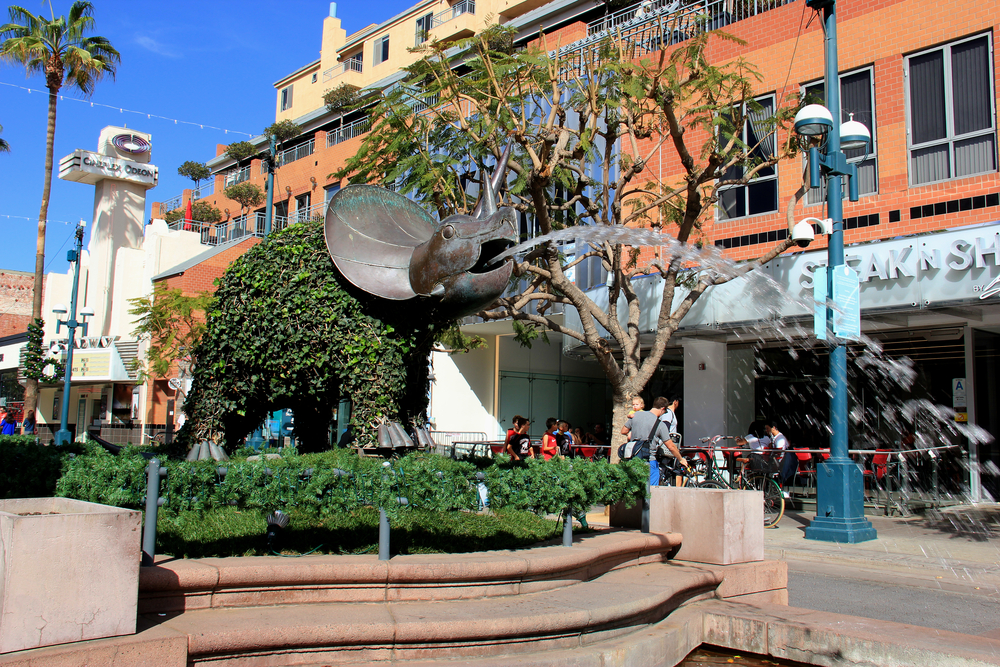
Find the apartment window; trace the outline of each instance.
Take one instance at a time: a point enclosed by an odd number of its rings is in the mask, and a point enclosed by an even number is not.
[[[433,13],[429,13],[416,20],[416,28],[415,45],[419,46],[428,40],[429,36],[429,32],[433,26]]]
[[[335,184],[325,187],[325,195],[324,202],[328,203],[333,196],[342,188],[339,182]]]
[[[911,186],[997,171],[992,60],[992,45],[988,35],[982,35],[915,54],[906,58],[908,117],[909,170]]]
[[[752,180],[745,185],[719,186],[718,218],[724,220],[774,212],[778,210],[778,194],[777,171],[773,165],[758,171]],[[767,121],[774,115],[775,101],[773,94],[757,99],[746,108],[744,126],[740,129],[741,137],[749,152],[750,161],[758,161],[774,158],[776,145],[774,134]],[[722,177],[722,181],[741,179],[744,177],[744,167],[737,165],[727,170]]]
[[[318,75],[317,73],[313,73],[311,76],[311,83],[316,83],[318,80]]]
[[[293,86],[290,85],[280,90],[280,110],[283,111],[290,109],[293,102]]]
[[[841,121],[846,122],[852,118],[866,126],[871,134],[872,138],[871,146],[867,153],[864,149],[844,151],[849,163],[856,164],[858,179],[858,192],[860,196],[876,194],[878,190],[876,150],[876,130],[873,79],[872,69],[867,69],[839,75],[840,89]],[[827,104],[823,81],[806,85],[803,92],[808,103]],[[810,189],[807,196],[806,204],[820,204],[826,201],[826,183],[824,178],[819,188]],[[846,177],[842,181],[844,197],[847,196],[848,183]]]
[[[377,65],[388,60],[389,56],[389,36],[387,35],[375,40],[374,44],[373,65]]]
[[[308,221],[311,204],[311,193],[307,193],[296,197],[296,209],[294,217],[296,222]]]

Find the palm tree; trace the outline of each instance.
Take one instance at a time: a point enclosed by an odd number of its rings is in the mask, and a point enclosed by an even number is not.
[[[85,36],[94,28],[93,5],[89,2],[78,0],[71,6],[68,17],[63,16],[46,20],[18,6],[8,7],[10,22],[0,27],[0,60],[24,66],[28,75],[43,74],[49,91],[44,183],[39,215],[34,284],[32,319],[36,324],[41,324],[41,315],[46,223],[51,187],[55,127],[58,93],[64,84],[87,95],[92,93],[97,82],[106,74],[114,78],[116,64],[120,61],[120,55],[105,37]],[[24,407],[25,412],[36,409],[38,386],[37,379],[27,378]]]
[[[10,148],[8,143],[4,140],[0,138],[0,152],[9,152]],[[0,126],[0,133],[4,129]]]

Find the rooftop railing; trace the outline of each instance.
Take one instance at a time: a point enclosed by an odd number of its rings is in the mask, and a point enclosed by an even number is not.
[[[161,212],[163,212],[175,210],[181,207],[183,203],[183,195],[178,195],[163,201],[160,208]]]
[[[279,152],[276,157],[275,163],[276,167],[280,167],[284,165],[312,155],[314,151],[315,140],[310,138],[307,142]],[[261,174],[265,174],[267,170],[267,166],[266,161],[261,160]]]
[[[241,168],[235,168],[225,173],[224,187],[229,187],[236,184],[250,180],[251,174],[251,169],[249,165]]]

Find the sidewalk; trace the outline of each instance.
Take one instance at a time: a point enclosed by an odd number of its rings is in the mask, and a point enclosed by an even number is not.
[[[982,504],[952,507],[904,517],[866,516],[878,533],[877,539],[855,544],[832,543],[805,539],[805,528],[816,514],[812,508],[798,510],[788,507],[781,521],[775,526],[764,530],[765,558],[807,563],[817,566],[852,566],[859,569],[923,579],[944,586],[956,586],[986,589],[1000,596],[1000,504]],[[602,512],[588,513],[588,521],[595,526],[608,525],[608,519]]]

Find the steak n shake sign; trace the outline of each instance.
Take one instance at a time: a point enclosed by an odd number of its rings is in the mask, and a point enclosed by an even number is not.
[[[61,179],[94,184],[101,180],[112,179],[137,183],[152,187],[158,183],[158,169],[154,165],[142,163],[78,149],[61,160],[59,176]]]

